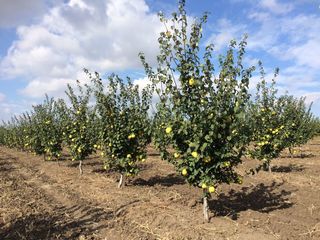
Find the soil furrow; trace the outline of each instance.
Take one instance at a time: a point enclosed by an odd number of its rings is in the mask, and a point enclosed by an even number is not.
[[[320,239],[320,201],[319,196],[320,144],[309,144],[306,151],[311,151],[312,155],[306,152],[304,158],[297,157],[291,158],[282,157],[274,161],[273,174],[263,172],[251,177],[246,177],[243,185],[223,185],[218,189],[219,194],[209,201],[212,217],[210,223],[203,223],[201,211],[201,190],[188,186],[169,164],[162,162],[153,149],[147,162],[140,165],[143,170],[135,179],[128,179],[126,186],[122,189],[116,188],[118,175],[102,171],[99,158],[92,157],[84,161],[84,174],[80,176],[76,164],[68,161],[54,162],[46,162],[40,157],[6,148],[0,147],[0,239],[147,239],[276,239],[313,240]],[[243,173],[245,168],[255,166],[257,162],[249,160],[239,169]]]

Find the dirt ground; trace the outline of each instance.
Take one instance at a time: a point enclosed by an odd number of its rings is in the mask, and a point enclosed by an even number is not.
[[[92,239],[139,239],[143,240],[162,239],[228,239],[232,240],[297,239],[320,239],[320,137],[302,147],[302,154],[297,154],[291,159],[286,152],[281,158],[273,160],[273,173],[261,172],[257,175],[244,177],[243,185],[222,185],[218,190],[219,194],[210,200],[211,221],[203,224],[202,217],[201,189],[188,186],[169,164],[160,160],[158,153],[150,148],[148,161],[141,163],[142,171],[138,176],[128,181],[123,189],[116,188],[119,175],[102,170],[101,160],[93,156],[84,162],[84,174],[80,177],[77,164],[67,159],[59,162],[46,162],[40,157],[36,157],[30,154],[0,147],[0,239],[79,239],[83,240]],[[239,172],[258,163],[253,160],[245,160]]]

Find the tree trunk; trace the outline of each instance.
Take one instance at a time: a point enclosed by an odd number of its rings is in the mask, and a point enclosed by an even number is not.
[[[271,173],[272,173],[271,165],[269,161],[267,165],[268,167],[268,172]]]
[[[293,154],[292,149],[290,146],[289,149],[290,157],[293,158]]]
[[[264,171],[268,171],[270,174],[272,172],[270,160],[266,160],[268,161],[264,161],[263,165],[263,169]]]
[[[83,173],[82,164],[82,160],[80,160],[79,163],[79,167],[80,175],[84,174]]]
[[[120,178],[118,185],[118,188],[122,188],[124,181],[124,175],[122,174],[121,173]]]
[[[203,191],[203,210],[204,220],[205,222],[209,222],[209,213],[208,198],[207,194],[208,194],[207,190],[205,188]]]

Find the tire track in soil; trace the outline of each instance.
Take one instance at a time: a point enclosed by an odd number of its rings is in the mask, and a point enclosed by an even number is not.
[[[29,198],[30,202],[21,201],[19,208],[23,208],[21,216],[8,226],[5,225],[1,226],[0,239],[66,239],[78,239],[81,235],[88,239],[105,239],[97,234],[98,229],[108,228],[108,224],[112,226],[113,211],[102,208],[84,199],[78,194],[68,191],[57,185],[57,182],[47,176],[43,173],[36,169],[31,169],[27,166],[19,162],[18,158],[4,151],[0,150],[1,170],[1,178],[6,182],[11,182],[12,189],[16,194],[21,188],[28,191],[22,196],[24,199]],[[44,228],[39,230],[37,225],[48,225]],[[14,197],[19,199],[19,196]]]

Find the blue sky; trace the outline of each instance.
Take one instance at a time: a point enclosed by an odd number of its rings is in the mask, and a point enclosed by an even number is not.
[[[156,16],[159,11],[169,14],[177,8],[177,1],[167,0],[20,0],[6,1],[0,0],[0,119],[8,120],[12,115],[31,109],[31,105],[43,101],[45,92],[54,97],[63,97],[67,82],[73,84],[77,78],[84,82],[88,81],[82,71],[83,67],[102,73],[114,72],[129,75],[140,85],[146,85],[147,81],[137,55],[140,51],[144,51],[150,63],[154,63],[158,48],[156,39],[163,27]],[[223,53],[228,42],[234,38],[239,40],[246,32],[249,36],[245,64],[254,66],[258,60],[263,61],[267,74],[267,78],[271,79],[274,67],[279,67],[278,87],[280,93],[288,92],[298,97],[305,96],[307,104],[313,102],[312,111],[320,117],[320,0],[187,0],[187,12],[190,17],[199,17],[205,11],[210,12],[208,24],[204,27],[203,46],[208,43],[214,43],[217,55]],[[257,83],[259,77],[253,77],[251,88]]]

